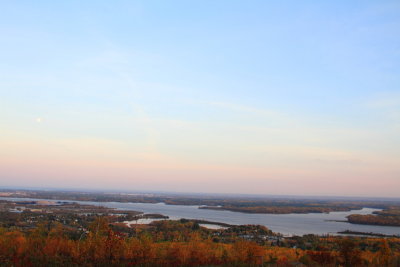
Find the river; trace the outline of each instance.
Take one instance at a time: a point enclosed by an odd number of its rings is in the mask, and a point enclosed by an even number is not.
[[[344,212],[317,213],[299,214],[252,214],[219,210],[199,209],[198,206],[176,205],[167,205],[163,203],[158,203],[154,204],[148,203],[131,203],[109,202],[78,201],[46,199],[18,198],[0,197],[0,199],[15,201],[34,201],[43,200],[56,201],[75,202],[81,204],[87,204],[107,207],[122,210],[129,210],[140,211],[146,213],[159,213],[170,217],[170,219],[178,219],[182,218],[191,219],[196,219],[240,225],[247,224],[256,224],[263,225],[275,232],[281,233],[285,235],[324,234],[335,234],[338,232],[348,230],[362,232],[369,232],[390,235],[400,235],[400,227],[388,226],[366,225],[352,224],[345,222],[337,222],[342,220],[346,220],[346,216],[353,214],[370,214],[381,209],[366,208]]]

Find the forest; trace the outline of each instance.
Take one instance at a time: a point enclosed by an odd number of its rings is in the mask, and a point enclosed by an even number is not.
[[[374,212],[375,215],[364,215],[354,214],[347,217],[347,218],[350,223],[363,224],[373,225],[394,226],[400,226],[400,208],[397,206],[393,207],[390,207],[383,210]]]
[[[16,227],[0,228],[0,258],[1,266],[132,266],[288,266],[400,266],[400,238],[358,238],[325,236],[321,237],[312,235],[291,238],[280,243],[250,241],[245,238],[240,229],[231,230],[228,239],[216,238],[218,231],[208,230],[193,222],[185,220],[177,221],[165,221],[157,222],[147,228],[135,228],[131,233],[118,231],[124,226],[110,223],[106,215],[94,219],[89,225],[87,230],[78,235],[71,233],[70,229],[61,224],[47,221],[40,222],[35,228],[21,230]],[[242,226],[242,230],[253,233],[269,230],[264,228]]]

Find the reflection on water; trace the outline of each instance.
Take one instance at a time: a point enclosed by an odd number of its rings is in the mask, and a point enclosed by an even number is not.
[[[221,229],[226,229],[229,227],[226,227],[214,224],[207,224],[203,223],[205,224],[198,224],[202,227],[204,227],[210,229],[216,229],[214,230]]]
[[[149,224],[154,221],[157,221],[166,220],[168,219],[160,218],[140,218],[140,219],[129,221],[124,221],[123,223],[127,224],[128,226],[132,224]]]
[[[356,210],[344,212],[316,213],[302,214],[252,214],[218,210],[200,209],[196,206],[172,205],[167,205],[163,203],[152,204],[148,203],[130,203],[108,202],[73,201],[82,204],[88,204],[124,210],[131,210],[140,211],[146,213],[156,213],[165,215],[172,219],[178,219],[182,218],[203,220],[223,223],[240,225],[247,224],[258,224],[266,226],[273,231],[288,235],[321,234],[334,234],[338,232],[348,230],[362,232],[368,232],[379,233],[389,235],[400,235],[400,227],[386,226],[364,225],[351,224],[346,222],[337,222],[345,220],[347,215],[354,214],[370,214],[374,211],[378,211],[380,209],[364,208],[361,210]],[[28,200],[37,200],[39,199],[21,198],[13,198],[1,197],[1,199],[17,201]]]

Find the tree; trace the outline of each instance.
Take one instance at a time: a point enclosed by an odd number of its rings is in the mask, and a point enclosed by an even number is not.
[[[342,240],[338,242],[339,248],[339,253],[341,257],[342,262],[345,267],[351,267],[360,266],[362,262],[361,255],[361,253],[357,246],[355,242],[348,238]]]

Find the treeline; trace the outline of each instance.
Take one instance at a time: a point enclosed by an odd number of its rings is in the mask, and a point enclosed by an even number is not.
[[[400,266],[400,254],[398,250],[392,250],[387,239],[380,239],[376,251],[361,250],[356,240],[345,238],[325,238],[321,240],[321,246],[315,250],[304,250],[293,248],[274,247],[267,245],[263,246],[254,242],[238,239],[231,243],[215,242],[211,239],[200,235],[195,231],[187,233],[184,241],[162,241],[165,237],[157,237],[156,232],[152,235],[146,232],[133,237],[114,231],[105,218],[98,218],[90,226],[88,231],[83,233],[78,237],[69,237],[61,224],[42,224],[32,230],[24,232],[13,229],[0,229],[0,260],[1,266],[126,266],[259,266],[264,263],[270,266],[297,266],[302,264],[306,266]]]
[[[392,216],[372,215],[364,215],[355,214],[347,216],[348,222],[356,224],[379,225],[386,226],[400,226],[400,216]]]

